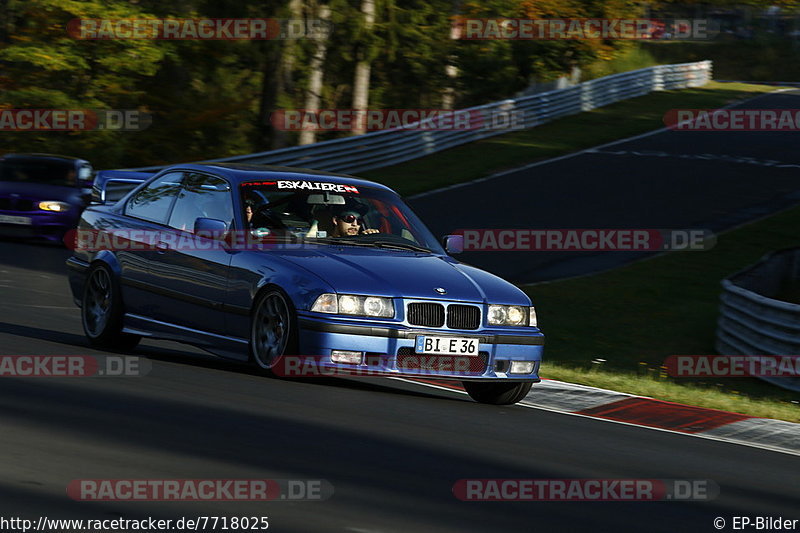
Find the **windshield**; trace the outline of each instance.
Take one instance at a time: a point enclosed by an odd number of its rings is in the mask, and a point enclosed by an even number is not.
[[[367,246],[444,253],[436,239],[418,218],[396,194],[376,188],[303,180],[277,180],[242,183],[241,189],[244,218],[255,235],[310,241],[321,244],[341,244],[357,246]]]
[[[0,181],[42,184],[74,187],[79,185],[74,163],[70,161],[27,159],[0,160]]]

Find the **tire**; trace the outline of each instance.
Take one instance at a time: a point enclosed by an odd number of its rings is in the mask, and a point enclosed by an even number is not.
[[[142,340],[140,336],[122,332],[124,308],[119,287],[108,267],[99,264],[90,268],[87,275],[82,298],[81,315],[84,333],[92,346],[105,349],[124,351],[132,350]]]
[[[499,405],[510,405],[518,402],[525,398],[532,386],[533,382],[483,382],[465,381],[463,384],[469,396],[477,402],[486,404]]]
[[[296,355],[298,343],[298,333],[296,313],[291,301],[281,289],[273,288],[265,291],[257,298],[251,316],[250,353],[252,362],[264,373],[273,376],[278,375],[273,371],[285,355]]]

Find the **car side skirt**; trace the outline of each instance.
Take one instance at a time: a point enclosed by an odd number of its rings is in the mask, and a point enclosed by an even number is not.
[[[170,340],[196,346],[216,355],[223,357],[244,361],[249,360],[249,353],[248,340],[244,339],[211,333],[173,324],[134,314],[126,314],[124,318],[124,332],[156,339]]]

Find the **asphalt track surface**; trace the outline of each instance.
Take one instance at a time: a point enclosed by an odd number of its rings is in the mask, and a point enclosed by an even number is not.
[[[476,404],[461,394],[396,381],[330,380],[286,381],[262,377],[245,365],[220,360],[175,343],[147,341],[135,352],[153,364],[148,376],[136,378],[2,378],[0,391],[0,517],[108,519],[122,517],[268,516],[271,531],[429,532],[634,531],[715,531],[713,519],[723,517],[730,531],[733,516],[800,518],[800,457],[777,452],[518,406],[495,407]],[[602,223],[610,226],[679,227],[705,220],[737,220],[739,211],[784,198],[795,190],[797,170],[663,158],[655,160],[621,155],[581,155],[514,176],[516,193],[493,196],[493,191],[512,186],[510,177],[490,180],[479,190],[466,187],[451,190],[450,195],[474,194],[487,214],[501,198],[508,202],[500,212],[527,207],[509,227],[546,220],[549,227],[587,227]],[[0,241],[0,355],[105,355],[88,347],[68,291],[64,263],[69,252],[52,246]],[[508,478],[711,479],[721,488],[718,498],[705,502],[462,502],[451,494],[455,481],[472,478]],[[76,502],[66,496],[66,486],[75,479],[254,479],[325,479],[334,486],[334,496],[326,501],[288,502]],[[728,136],[675,133],[634,140],[637,147],[678,153],[717,152],[800,163],[800,151],[791,148],[795,137],[778,135],[747,141]],[[775,96],[758,104],[764,108],[794,105],[797,97]],[[549,267],[534,261],[520,275]]]
[[[584,152],[473,183],[412,197],[410,204],[437,236],[461,229],[488,228],[510,229],[708,229],[716,233],[800,202],[800,134],[796,132],[696,132],[668,130]],[[608,269],[653,254],[642,252],[510,251],[464,252],[459,259],[519,283],[529,283],[579,275]],[[755,98],[734,107],[740,109],[800,109],[800,91],[789,91]]]

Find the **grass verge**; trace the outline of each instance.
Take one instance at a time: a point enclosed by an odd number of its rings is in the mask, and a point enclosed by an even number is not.
[[[800,42],[784,39],[758,39],[698,42],[663,41],[655,42],[642,42],[637,58],[640,63],[646,61],[648,55],[652,57],[655,63],[664,64],[690,62],[708,59],[713,61],[714,78],[721,79],[755,81],[800,81],[800,65],[797,61],[797,56],[800,49]]]
[[[704,252],[673,252],[592,276],[525,286],[524,290],[533,300],[548,342],[542,367],[542,376],[683,403],[800,423],[800,395],[768,384],[755,378],[697,379],[675,379],[664,376],[660,368],[668,355],[698,355],[715,353],[713,345],[718,311],[721,279],[756,261],[769,251],[798,245],[796,230],[800,225],[800,206],[719,235],[716,247]]]
[[[360,173],[359,175],[388,185],[403,195],[409,195],[479,178],[497,172],[639,134],[663,127],[663,116],[668,110],[678,108],[712,108],[721,107],[737,100],[773,91],[776,87],[711,82],[704,87],[671,91],[656,92],[640,97],[564,118],[532,129],[517,131],[461,146],[402,164]]]
[[[636,375],[624,372],[615,372],[599,369],[576,368],[555,363],[544,366],[544,376],[562,381],[596,387],[683,404],[741,413],[756,417],[770,418],[800,423],[800,410],[797,404],[790,401],[751,396],[737,391],[729,391],[703,385],[681,384],[667,381],[651,369],[645,374]]]

